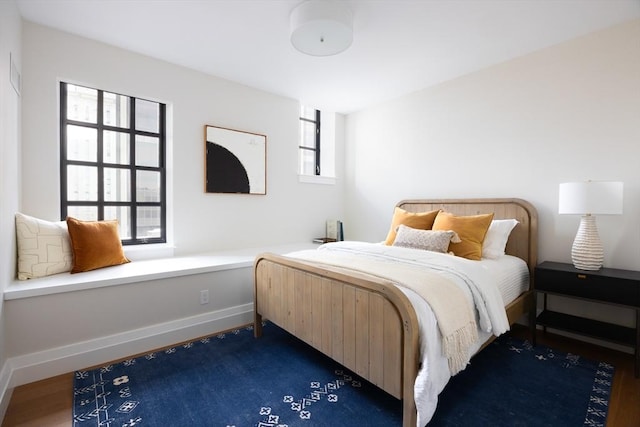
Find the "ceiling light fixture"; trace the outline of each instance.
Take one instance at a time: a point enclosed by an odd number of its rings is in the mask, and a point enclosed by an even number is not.
[[[294,8],[290,16],[291,44],[300,52],[314,56],[328,56],[337,54],[347,49],[353,42],[352,13],[345,5],[336,1],[318,0],[307,0]]]

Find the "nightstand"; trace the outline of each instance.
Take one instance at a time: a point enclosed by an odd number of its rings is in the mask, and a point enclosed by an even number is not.
[[[532,325],[532,337],[535,346],[535,331],[536,325],[557,329],[632,347],[634,348],[635,362],[635,376],[640,377],[640,271],[635,271],[607,268],[603,268],[597,271],[589,271],[579,270],[570,264],[545,261],[535,268],[535,292],[544,294],[543,310],[536,318]],[[636,311],[636,323],[635,328],[631,328],[549,310],[547,308],[547,295],[557,295],[617,306]]]

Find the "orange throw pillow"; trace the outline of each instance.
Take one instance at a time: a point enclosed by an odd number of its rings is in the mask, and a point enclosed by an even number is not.
[[[463,257],[472,260],[480,260],[482,255],[482,247],[485,236],[493,218],[494,214],[487,214],[467,216],[458,216],[445,212],[440,212],[435,219],[432,230],[451,230],[456,232],[462,241],[459,243],[450,243],[449,248],[456,256]]]
[[[423,212],[415,213],[407,211],[398,207],[395,207],[389,232],[384,243],[386,245],[392,245],[396,236],[398,226],[401,224],[415,229],[429,230],[432,228],[434,221],[440,210],[436,210],[428,212]]]
[[[68,216],[66,220],[71,243],[73,255],[73,266],[70,273],[84,272],[109,266],[118,265],[130,262],[125,256],[122,247],[121,241],[118,230],[118,220],[98,221],[82,221]]]

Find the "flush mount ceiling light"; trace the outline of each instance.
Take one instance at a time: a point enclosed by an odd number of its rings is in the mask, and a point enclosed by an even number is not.
[[[309,0],[300,4],[293,9],[290,16],[291,42],[296,49],[303,53],[314,56],[328,56],[337,54],[347,49],[353,41],[352,14],[348,8],[336,1]]]

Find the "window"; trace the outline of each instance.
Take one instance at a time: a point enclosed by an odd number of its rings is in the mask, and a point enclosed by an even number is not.
[[[166,126],[166,105],[161,103],[62,82],[60,86],[61,178],[61,218],[70,216],[83,220],[118,219],[120,226],[120,235],[123,244],[164,243],[166,239],[166,170],[165,166]]]
[[[300,140],[299,153],[300,159],[299,163],[300,167],[299,175],[321,175],[321,154],[320,150],[321,142],[321,120],[321,111],[309,107],[301,106],[300,119]]]

